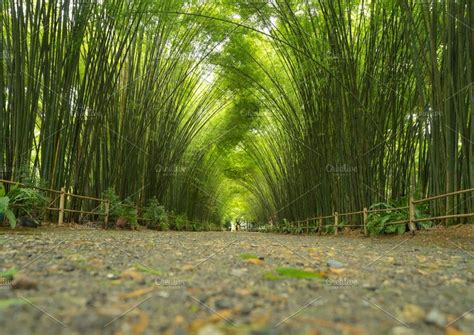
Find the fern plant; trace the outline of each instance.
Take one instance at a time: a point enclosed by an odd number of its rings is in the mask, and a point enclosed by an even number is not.
[[[392,205],[388,203],[381,202],[373,205],[368,209],[387,209],[387,211],[381,212],[374,212],[369,214],[367,228],[370,235],[389,234],[403,234],[406,230],[406,224],[390,224],[390,222],[401,221],[405,221],[409,220],[409,213],[407,209],[396,209],[399,205]],[[415,216],[417,218],[422,218],[429,217],[427,205],[420,205],[416,207]],[[418,222],[416,227],[425,229],[430,227],[434,224],[432,221]]]
[[[15,228],[16,224],[16,218],[14,213],[13,212],[10,208],[10,199],[6,194],[3,184],[0,184],[0,214],[2,222],[6,217],[12,229]]]
[[[19,215],[26,215],[32,217],[43,217],[45,213],[45,207],[47,207],[48,202],[48,198],[41,192],[37,190],[29,188],[22,188],[15,186],[13,186],[8,194],[11,204],[18,205],[19,209]]]

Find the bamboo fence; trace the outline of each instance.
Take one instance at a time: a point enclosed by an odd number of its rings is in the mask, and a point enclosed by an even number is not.
[[[457,195],[474,192],[474,188],[466,189],[416,200],[412,195],[409,199],[407,206],[399,207],[376,209],[369,209],[366,207],[359,211],[341,213],[335,212],[331,215],[321,216],[309,218],[293,222],[300,230],[309,233],[316,230],[321,236],[324,227],[333,226],[335,235],[339,235],[341,217],[349,217],[362,215],[362,224],[345,224],[343,227],[363,228],[365,235],[368,235],[368,221],[370,213],[393,212],[408,210],[408,219],[388,222],[385,224],[390,225],[408,224],[411,234],[416,233],[416,222],[448,220],[453,219],[466,218],[474,216],[474,212],[469,213],[447,214],[440,216],[416,218],[416,205],[430,201],[437,200]],[[103,218],[103,227],[108,228],[109,214],[111,209],[109,200],[66,192],[64,186],[60,191],[41,187],[27,185],[17,182],[0,179],[0,183],[14,185],[21,187],[34,189],[50,193],[50,202],[48,206],[40,209],[44,209],[53,212],[58,212],[58,225],[64,224],[65,213],[74,213],[82,215],[96,215]],[[67,197],[97,202],[100,203],[94,209],[88,210],[70,209],[66,208],[66,201]],[[205,230],[210,230],[210,225],[206,223],[188,220],[185,220],[185,230],[189,230],[189,224],[195,223],[200,225],[204,225]],[[138,213],[142,213],[142,208],[131,205],[124,204],[122,205],[136,209]],[[333,223],[328,225],[323,224],[326,219],[331,219]],[[150,220],[139,216],[138,221],[145,222]],[[53,207],[53,205],[59,198],[59,207]],[[100,211],[102,203],[104,211]],[[312,226],[312,222],[318,223]]]
[[[416,218],[416,205],[419,204],[448,197],[467,193],[474,192],[474,188],[462,190],[416,200],[412,196],[408,199],[408,206],[376,209],[371,209],[365,208],[360,211],[341,213],[335,212],[331,215],[308,218],[306,219],[293,222],[299,228],[301,228],[308,233],[313,230],[313,228],[321,234],[323,227],[330,226],[334,226],[334,234],[338,235],[340,227],[340,218],[358,215],[362,215],[362,224],[344,225],[344,227],[354,227],[363,228],[365,236],[369,235],[368,234],[367,224],[368,225],[369,214],[373,213],[388,212],[395,212],[409,209],[408,210],[408,220],[390,221],[385,224],[390,225],[408,224],[409,229],[412,234],[415,234],[417,222],[432,221],[437,221],[455,219],[466,218],[474,216],[474,212],[469,213],[447,214],[441,216],[437,216],[420,218]],[[329,225],[323,225],[324,219],[332,219],[333,223]],[[318,224],[312,226],[310,222],[318,222]]]
[[[82,195],[67,192],[63,186],[60,191],[36,186],[28,185],[17,182],[1,179],[0,178],[0,183],[10,185],[14,185],[18,187],[38,190],[43,192],[50,193],[49,200],[49,204],[45,207],[41,207],[37,208],[58,213],[58,219],[57,221],[58,225],[63,225],[65,220],[65,213],[73,213],[81,215],[95,215],[99,217],[103,217],[103,228],[107,228],[109,221],[109,215],[111,211],[109,199],[105,199]],[[99,204],[92,210],[68,209],[66,205],[68,198],[73,199],[75,198],[95,202]],[[192,224],[198,224],[204,227],[205,230],[211,230],[211,226],[206,222],[199,222],[185,219],[185,230],[190,230]],[[142,208],[135,206],[126,204],[122,204],[122,206],[133,208],[139,213],[143,212]],[[151,221],[149,219],[141,217],[137,217],[138,221],[142,222]],[[54,204],[59,200],[58,207],[54,207]],[[176,218],[173,214],[168,216]],[[102,203],[103,205],[103,211],[101,211]],[[13,205],[12,207],[22,207]]]

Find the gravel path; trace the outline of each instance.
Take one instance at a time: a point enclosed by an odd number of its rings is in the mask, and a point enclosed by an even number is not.
[[[474,286],[473,225],[463,227],[456,234],[437,233],[385,238],[299,236],[247,233],[214,232],[200,233],[139,231],[70,230],[66,229],[0,232],[0,269],[5,276],[0,283],[0,334],[7,334],[312,334],[474,334]],[[17,270],[12,280],[4,272],[13,268]]]

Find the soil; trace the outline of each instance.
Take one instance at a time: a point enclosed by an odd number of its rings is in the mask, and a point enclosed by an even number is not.
[[[50,228],[7,230],[0,231],[0,270],[4,276],[0,284],[0,323],[3,334],[266,334],[474,334],[474,224],[448,228],[440,228],[412,235],[364,238],[359,232],[337,236],[301,236],[238,232],[172,232]]]

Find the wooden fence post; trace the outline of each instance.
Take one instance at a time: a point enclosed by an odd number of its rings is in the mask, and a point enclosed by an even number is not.
[[[369,209],[365,208],[363,210],[363,219],[364,235],[367,236],[368,236],[367,223],[368,225],[368,210]]]
[[[58,225],[63,225],[64,221],[64,216],[65,198],[65,187],[62,187],[61,190],[60,197],[59,214],[58,221]]]
[[[334,212],[334,218],[335,232],[336,237],[338,234],[338,230],[339,216],[338,212]]]
[[[318,231],[319,235],[322,235],[323,219],[324,218],[319,218],[319,226]]]
[[[415,234],[416,228],[415,222],[416,216],[416,209],[414,200],[413,196],[410,196],[409,201],[409,229],[412,234]]]
[[[108,199],[105,203],[105,210],[104,225],[104,229],[107,229],[108,227],[109,213],[110,207],[110,203]]]

